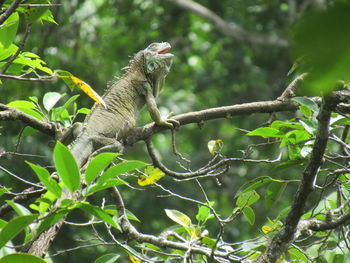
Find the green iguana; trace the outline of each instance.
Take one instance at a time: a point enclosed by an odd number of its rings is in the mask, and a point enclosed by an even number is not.
[[[122,139],[135,125],[139,111],[146,105],[152,118],[156,124],[172,127],[177,121],[167,118],[162,118],[156,104],[156,98],[159,94],[163,86],[165,78],[171,67],[173,55],[166,52],[171,48],[170,44],[166,42],[160,43],[153,43],[143,50],[139,51],[132,59],[127,71],[118,81],[113,84],[103,97],[106,104],[106,108],[100,104],[95,105],[85,119],[83,128],[77,138],[71,146],[71,150],[77,161],[80,167],[84,164],[90,155],[98,149],[102,151],[110,150],[121,151],[122,147],[118,140]]]
[[[163,87],[165,78],[171,67],[173,55],[167,52],[171,47],[168,42],[150,44],[146,49],[140,51],[133,57],[126,73],[116,82],[111,87],[103,96],[106,106],[106,108],[99,104],[95,105],[87,116],[76,140],[69,147],[81,168],[91,155],[95,152],[112,148],[116,150],[120,151],[122,147],[121,143],[117,141],[123,138],[135,125],[138,113],[146,104],[152,118],[156,124],[172,127],[179,123],[175,120],[167,118],[162,118],[156,104],[156,98]],[[39,235],[31,244],[28,251],[30,253],[39,256],[45,255],[51,243],[57,234],[65,219],[62,218],[47,230]],[[78,132],[72,130],[67,133]],[[79,193],[73,198],[78,198]]]

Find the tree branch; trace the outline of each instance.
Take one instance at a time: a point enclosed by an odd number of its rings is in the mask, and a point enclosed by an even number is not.
[[[315,219],[311,219],[309,220],[305,219],[300,221],[301,229],[308,229],[314,231],[324,231],[334,229],[344,224],[349,220],[350,220],[350,213],[348,210],[348,212],[330,220],[323,221]]]
[[[309,195],[313,190],[313,184],[320,168],[323,162],[323,156],[327,145],[329,132],[328,129],[332,111],[338,102],[335,96],[330,96],[323,99],[323,100],[318,118],[318,126],[313,149],[308,163],[303,173],[303,178],[292,203],[291,210],[287,216],[285,223],[277,234],[273,238],[267,247],[266,251],[259,257],[252,262],[257,263],[266,263],[275,262],[288,247],[295,237],[295,235],[299,221],[304,212],[306,201]]]
[[[15,10],[18,6],[20,4],[21,0],[15,0],[11,5],[0,18],[0,25],[2,25],[5,21]]]
[[[279,96],[278,100],[288,100],[295,96],[295,94],[296,90],[299,85],[308,75],[308,73],[304,73],[300,75],[293,80],[284,91],[280,97]]]
[[[248,31],[243,29],[238,25],[231,22],[229,23],[226,22],[216,14],[207,8],[191,0],[168,0],[168,2],[175,4],[181,8],[195,13],[199,15],[205,19],[213,23],[217,30],[223,34],[231,37],[241,41],[246,41],[250,42],[254,44],[271,45],[286,47],[289,43],[284,39],[274,35],[266,35],[255,32]]]
[[[228,170],[230,163],[234,162],[267,163],[275,163],[280,161],[280,157],[275,160],[257,160],[241,158],[225,158],[218,161],[214,163],[207,164],[203,167],[196,170],[197,171],[185,172],[176,172],[169,169],[164,165],[163,165],[159,159],[156,155],[152,142],[149,137],[146,142],[148,152],[155,166],[162,170],[163,172],[172,177],[182,180],[188,180],[201,177],[216,176],[220,175]]]
[[[211,259],[213,255],[216,262],[215,258],[221,258],[228,259],[232,262],[241,262],[240,257],[236,256],[231,253],[217,250],[212,255],[212,251],[210,248],[192,244],[186,243],[177,242],[168,240],[162,237],[158,237],[151,235],[145,234],[138,232],[136,228],[131,224],[127,217],[123,200],[119,190],[115,187],[110,188],[110,192],[116,205],[119,216],[119,222],[123,231],[129,238],[137,241],[141,243],[145,242],[153,244],[160,247],[178,249],[184,251],[190,251],[197,254],[202,254]]]
[[[298,104],[294,102],[290,101],[284,101],[275,100],[271,101],[255,102],[249,103],[239,104],[228,106],[219,107],[193,112],[182,114],[172,117],[174,119],[180,122],[180,126],[192,123],[201,123],[205,121],[217,119],[222,118],[229,118],[233,116],[242,115],[246,115],[256,113],[269,113],[287,111],[294,111],[298,109]],[[127,145],[131,145],[138,141],[146,139],[152,135],[161,131],[168,129],[167,127],[159,126],[155,125],[153,122],[142,127],[138,127],[133,129],[124,140]]]
[[[17,80],[22,81],[40,81],[44,82],[51,81],[53,80],[55,76],[51,76],[36,78],[25,78],[21,77],[24,75],[20,76],[16,76],[3,74],[0,74],[0,78],[4,78]]]
[[[25,203],[29,200],[33,198],[39,197],[45,190],[43,189],[36,190],[34,187],[30,187],[22,192],[22,193],[15,196],[12,200],[12,201],[20,204],[24,204]],[[12,208],[9,204],[5,204],[0,207],[0,217],[4,219],[4,215],[9,212]]]
[[[0,120],[19,120],[28,125],[50,136],[55,136],[55,127],[53,124],[42,121],[17,109],[12,107],[10,107],[4,104],[0,103],[0,110],[4,110],[0,112]]]

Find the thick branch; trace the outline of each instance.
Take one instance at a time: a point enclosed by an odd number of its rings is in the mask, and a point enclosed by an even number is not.
[[[331,230],[337,228],[342,225],[346,223],[350,220],[350,213],[348,210],[348,212],[344,214],[330,220],[323,221],[315,219],[311,219],[301,220],[299,226],[300,224],[300,230],[308,229],[314,231],[322,231]]]
[[[283,101],[276,100],[272,101],[268,101],[239,104],[214,108],[193,112],[182,114],[172,117],[174,119],[180,122],[181,126],[186,124],[195,123],[201,123],[205,121],[221,118],[230,118],[231,116],[244,115],[256,113],[269,113],[285,111],[293,111],[298,109],[298,104],[291,101]],[[144,140],[146,139],[155,133],[167,129],[166,127],[158,126],[153,123],[140,127],[134,128],[128,135],[125,139],[126,145],[131,145],[140,140]]]
[[[197,14],[213,23],[216,28],[223,34],[231,37],[241,41],[246,41],[250,42],[254,44],[271,45],[281,46],[284,47],[288,45],[288,43],[286,40],[274,35],[266,35],[255,32],[251,32],[243,29],[239,26],[231,22],[229,23],[226,22],[216,14],[210,10],[203,6],[193,1],[189,0],[167,0],[170,2],[175,4],[183,9],[188,10]]]
[[[55,129],[54,125],[51,124],[40,120],[19,110],[15,108],[10,107],[4,104],[0,103],[0,110],[4,110],[0,112],[0,120],[19,120],[32,127],[48,135],[53,136],[55,135]]]
[[[292,204],[290,213],[287,215],[285,224],[277,234],[273,238],[264,253],[256,260],[253,262],[260,263],[265,263],[275,262],[286,249],[293,240],[295,236],[300,219],[304,212],[307,199],[309,195],[313,190],[313,183],[322,164],[323,156],[327,145],[329,130],[328,132],[329,123],[332,111],[335,108],[337,101],[333,98],[325,98],[322,104],[320,112],[318,116],[318,126],[313,149],[308,163],[303,173],[303,179],[298,189]]]

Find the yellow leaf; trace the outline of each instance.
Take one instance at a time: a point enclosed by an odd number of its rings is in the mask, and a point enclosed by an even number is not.
[[[70,73],[65,71],[59,71],[58,74],[59,78],[63,79],[63,80],[71,89],[75,86],[77,86],[82,90],[92,99],[98,103],[104,106],[104,108],[107,108],[106,104],[100,95],[95,92],[92,88],[90,88],[92,87],[82,80],[74,76]]]
[[[223,147],[223,141],[220,139],[216,139],[218,140],[210,140],[208,143],[208,149],[211,154],[215,154],[219,152],[220,152]]]
[[[133,256],[130,255],[129,258],[132,263],[142,263],[142,262]]]
[[[268,234],[270,232],[274,230],[275,229],[269,226],[264,225],[262,228],[262,230],[264,234]]]
[[[192,225],[191,220],[188,216],[177,210],[169,209],[165,209],[167,216],[175,222],[185,227],[188,227]]]
[[[156,168],[152,166],[147,166],[144,171],[144,173],[147,175],[140,176],[138,179],[138,183],[140,186],[144,186],[148,185],[153,184],[166,175],[158,168]]]

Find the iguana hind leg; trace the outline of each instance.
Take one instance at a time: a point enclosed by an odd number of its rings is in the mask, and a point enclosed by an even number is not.
[[[103,136],[94,136],[90,138],[92,141],[94,145],[94,149],[98,149],[94,151],[89,158],[89,162],[90,160],[90,159],[99,154],[105,152],[113,152],[122,153],[124,149],[124,147],[122,143],[120,142],[115,138],[111,138]]]

